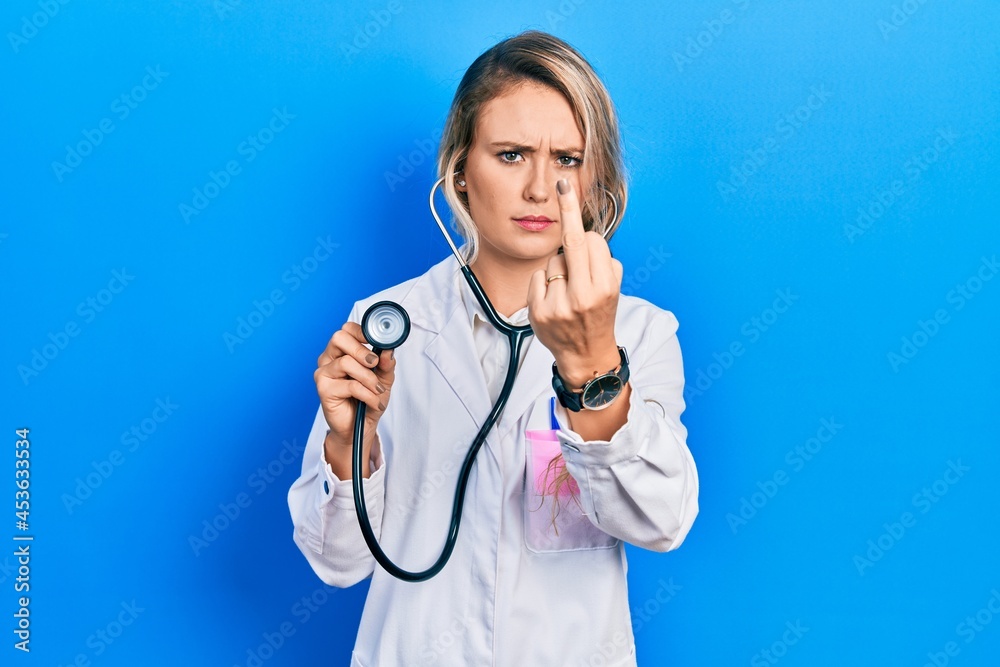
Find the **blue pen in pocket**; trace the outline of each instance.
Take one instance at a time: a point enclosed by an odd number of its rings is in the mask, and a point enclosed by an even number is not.
[[[557,398],[554,396],[550,398],[550,426],[552,430],[559,430],[560,427],[555,415],[555,406]]]

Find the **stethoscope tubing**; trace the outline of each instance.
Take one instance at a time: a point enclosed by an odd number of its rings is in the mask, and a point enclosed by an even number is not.
[[[516,376],[520,352],[524,342],[533,332],[530,325],[513,326],[500,319],[470,267],[463,265],[461,269],[466,279],[494,326],[504,334],[508,341],[510,356],[504,383],[497,401],[476,436],[461,466],[453,503],[451,521],[443,550],[433,565],[425,570],[416,572],[403,569],[394,563],[381,548],[370,522],[362,484],[362,443],[364,439],[364,422],[367,405],[359,400],[357,405],[352,452],[352,487],[356,511],[363,537],[377,562],[391,575],[404,581],[419,582],[429,579],[441,571],[449,559],[457,542],[465,496],[472,466],[488,434],[508,401]],[[373,348],[373,354],[380,355],[381,349]]]

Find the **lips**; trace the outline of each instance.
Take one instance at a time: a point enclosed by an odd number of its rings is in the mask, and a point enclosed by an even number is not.
[[[554,221],[544,216],[528,216],[524,218],[515,219],[515,222],[524,229],[531,231],[542,231],[554,223]]]

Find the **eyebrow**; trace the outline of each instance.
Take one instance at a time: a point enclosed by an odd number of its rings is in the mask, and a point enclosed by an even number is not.
[[[535,152],[535,148],[530,146],[511,141],[497,141],[489,144],[490,147],[497,148],[508,148],[515,152]],[[575,153],[584,154],[584,149],[573,147],[565,148],[553,148],[549,151],[551,155],[570,153]]]

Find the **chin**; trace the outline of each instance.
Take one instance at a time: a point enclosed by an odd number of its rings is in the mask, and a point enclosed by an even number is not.
[[[492,243],[480,235],[480,255],[485,251],[497,257],[503,257],[513,260],[532,261],[550,257],[556,253],[561,243],[561,238],[557,235],[553,236],[534,232],[528,232],[513,223],[517,228],[514,234],[507,237],[503,246]]]

